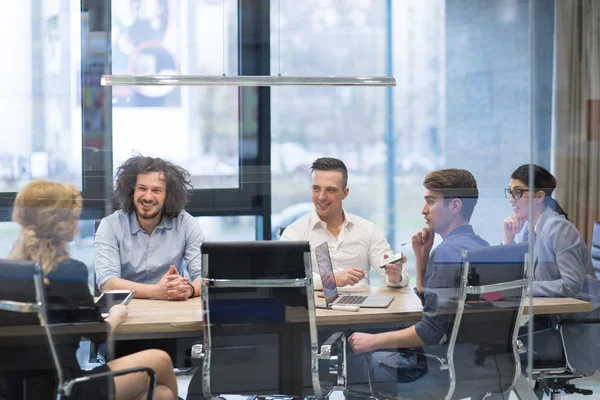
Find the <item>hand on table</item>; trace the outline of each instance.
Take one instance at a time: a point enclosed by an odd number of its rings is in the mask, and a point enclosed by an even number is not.
[[[187,283],[188,279],[181,276],[178,272],[174,265],[171,265],[169,271],[162,277],[158,283],[156,283],[155,298],[163,300],[186,300],[191,294],[191,289]]]

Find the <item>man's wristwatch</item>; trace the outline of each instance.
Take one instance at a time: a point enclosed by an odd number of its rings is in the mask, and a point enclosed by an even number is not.
[[[193,284],[189,282],[185,282],[191,287],[192,292],[191,295],[187,298],[193,298],[195,295],[195,288]]]

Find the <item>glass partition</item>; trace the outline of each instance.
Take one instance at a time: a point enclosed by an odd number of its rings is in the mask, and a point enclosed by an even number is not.
[[[11,57],[0,68],[0,73],[5,77],[0,87],[0,116],[4,122],[4,131],[0,138],[0,192],[15,192],[33,179],[52,179],[82,187],[81,114],[80,64],[81,60],[81,20],[76,2],[62,4],[58,1],[33,1],[7,5],[3,13],[3,33],[12,39],[5,42],[2,50]]]
[[[113,164],[115,168],[134,154],[165,157],[187,169],[192,177],[192,183],[196,189],[239,188],[239,101],[237,87],[159,87],[127,86],[112,88]],[[238,40],[237,9],[234,2],[192,1],[187,0],[135,2],[117,0],[112,2],[112,74],[164,75],[174,74],[207,75],[236,74],[238,61]]]
[[[159,370],[157,390],[188,399],[198,398],[204,385],[201,367],[211,365],[213,386],[254,400],[290,388],[294,394],[314,395],[315,387],[339,386],[332,398],[446,398],[482,398],[489,392],[504,398],[536,398],[597,387],[599,264],[598,141],[600,137],[599,37],[600,6],[594,1],[488,0],[369,0],[341,1],[245,0],[49,1],[33,0],[5,6],[4,80],[0,85],[0,111],[6,131],[0,137],[0,257],[38,260],[44,270],[42,284],[53,320],[79,310],[80,334],[60,349],[72,363],[65,374],[83,375],[108,361],[141,351],[156,350],[142,364]],[[92,304],[99,251],[98,222],[120,208],[113,196],[115,168],[134,154],[167,158],[190,172],[194,189],[186,206],[192,227],[201,229],[205,242],[229,241],[223,248],[235,250],[235,242],[245,242],[247,265],[262,270],[256,238],[311,242],[291,264],[285,257],[271,260],[273,270],[306,261],[291,279],[270,276],[267,282],[217,282],[195,279],[186,267],[200,261],[213,272],[244,267],[207,260],[195,238],[164,239],[156,229],[179,229],[175,224],[109,236],[115,269],[139,268],[135,293],[125,319],[119,306],[107,320],[116,327],[107,340],[103,316]],[[115,74],[153,74],[335,76],[392,75],[396,87],[291,86],[246,88],[214,86],[172,87],[100,87],[99,77],[108,70]],[[48,354],[43,341],[22,343],[23,336],[46,337],[36,313],[19,320],[8,318],[8,304],[0,314],[0,354],[16,346],[26,354]],[[16,280],[24,287],[8,284],[0,299],[36,303],[33,278],[9,270],[19,266],[35,275],[34,264],[0,263],[0,285]],[[60,197],[50,213],[52,193],[37,193],[20,206],[17,192],[38,177],[75,185],[84,197],[81,205],[75,192]],[[220,357],[206,358],[207,335],[210,331],[208,287],[227,296],[227,306],[216,314],[225,321],[211,345]],[[30,374],[4,357],[0,367],[0,396],[28,385]],[[46,357],[33,362],[37,387],[56,387],[53,359]],[[169,302],[156,289],[175,279],[192,297]],[[184,254],[164,262],[170,273],[147,280],[157,269],[151,260],[176,250]],[[306,297],[304,302],[285,294],[288,283]],[[110,378],[95,386],[94,394],[112,390]],[[124,245],[141,237],[147,240],[128,253]],[[329,251],[317,257],[314,248],[325,242]],[[186,272],[174,279],[171,264]],[[243,320],[261,321],[255,326],[233,323]],[[60,297],[71,288],[82,293]],[[275,304],[279,323],[271,323]],[[391,264],[402,253],[406,261]],[[87,302],[73,307],[74,298]]]

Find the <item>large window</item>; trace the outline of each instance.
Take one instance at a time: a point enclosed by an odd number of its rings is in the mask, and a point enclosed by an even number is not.
[[[114,87],[112,91],[113,166],[117,166],[134,154],[163,157],[184,167],[191,173],[195,189],[239,188],[239,110],[238,89],[234,87],[137,87]],[[206,0],[168,0],[142,2],[125,0],[113,0],[112,5],[112,70],[114,74],[152,75],[180,74],[205,75],[236,74],[238,61],[237,42],[237,6],[235,2],[218,2]]]
[[[0,73],[3,77],[0,83],[0,118],[3,128],[0,137],[0,192],[15,192],[33,179],[43,178],[56,180],[82,187],[81,138],[81,99],[79,85],[81,42],[80,38],[81,20],[78,3],[70,2],[33,0],[5,3],[0,17],[2,34],[5,39],[2,47],[5,58],[0,67]]]
[[[410,239],[412,234],[424,227],[422,182],[428,172],[441,168],[466,168],[474,174],[480,189],[480,200],[471,221],[477,233],[493,244],[502,242],[502,220],[512,212],[502,192],[511,173],[517,166],[528,162],[529,136],[529,34],[528,3],[524,1],[493,1],[483,8],[481,2],[430,0],[391,2],[391,9],[384,1],[334,2],[305,1],[301,3],[283,0],[271,8],[271,71],[291,75],[385,75],[390,67],[398,85],[390,91],[379,88],[272,88],[272,193],[274,214],[286,213],[310,201],[310,165],[317,157],[330,156],[342,159],[348,165],[350,194],[343,204],[348,211],[369,219],[385,231],[392,232],[396,246]],[[390,209],[385,205],[390,185],[395,195],[395,206]],[[414,268],[411,246],[400,249],[409,257],[408,269]],[[394,160],[387,160],[389,146],[393,146]],[[391,100],[393,113],[389,116],[385,107]],[[387,51],[388,32],[391,39],[391,53]],[[385,23],[388,15],[392,20],[391,28]],[[388,219],[390,213],[394,217],[391,227]]]

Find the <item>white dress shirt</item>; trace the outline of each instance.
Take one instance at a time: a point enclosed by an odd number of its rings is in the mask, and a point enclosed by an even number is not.
[[[320,290],[322,286],[315,255],[314,248],[324,242],[328,243],[334,274],[339,273],[352,266],[365,270],[365,277],[353,287],[368,287],[370,283],[370,272],[371,266],[380,274],[386,285],[394,287],[405,287],[410,279],[403,268],[401,281],[397,283],[390,283],[384,269],[379,267],[384,263],[384,256],[393,257],[393,252],[382,231],[371,222],[358,216],[344,211],[344,222],[337,238],[327,230],[327,224],[319,218],[318,214],[314,211],[300,218],[284,230],[280,240],[295,241],[309,241],[311,249],[311,259],[313,275],[314,288]]]

